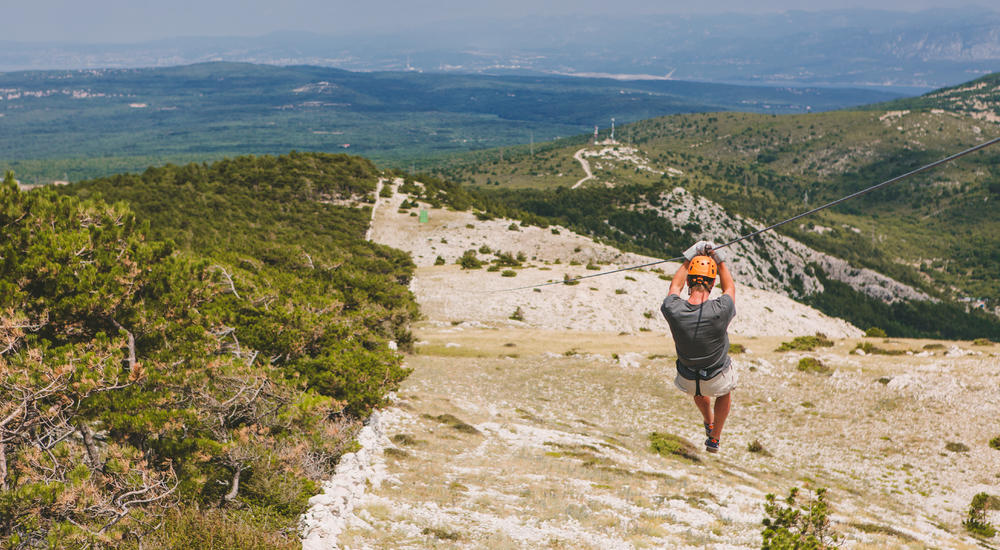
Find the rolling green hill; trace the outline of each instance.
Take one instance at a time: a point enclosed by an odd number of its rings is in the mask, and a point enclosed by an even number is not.
[[[645,203],[646,192],[623,192],[629,186],[682,186],[721,203],[729,211],[770,224],[1000,135],[1000,126],[984,118],[995,106],[997,74],[951,90],[935,91],[921,98],[901,101],[857,111],[841,111],[802,115],[766,115],[746,113],[683,114],[641,121],[619,129],[619,145],[594,146],[581,139],[560,141],[512,150],[475,152],[443,159],[426,168],[442,177],[465,183],[486,199],[540,215],[563,214],[568,195],[556,198],[557,189],[572,186],[586,175],[573,156],[579,149],[626,151],[630,144],[648,165],[621,159],[592,160],[596,177],[583,185],[620,189],[617,208],[630,211]],[[1000,220],[993,206],[1000,198],[1000,147],[994,147],[811,217],[799,225],[785,226],[780,231],[813,247],[901,280],[936,296],[992,310],[1000,305]],[[984,106],[974,115],[965,109],[970,105]],[[607,212],[594,218],[607,220]]]
[[[145,169],[149,165],[211,160],[246,154],[283,154],[289,151],[345,151],[407,168],[410,161],[432,155],[539,141],[589,132],[595,124],[608,127],[613,116],[621,123],[674,113],[732,110],[791,112],[820,111],[890,99],[898,96],[869,90],[761,87],[668,81],[619,81],[606,79],[545,76],[428,74],[413,72],[360,73],[310,66],[283,67],[233,63],[208,63],[188,66],[148,69],[0,73],[0,169],[11,168],[27,183],[72,180]]]

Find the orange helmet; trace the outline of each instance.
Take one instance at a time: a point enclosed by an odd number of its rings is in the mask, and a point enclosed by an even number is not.
[[[693,258],[690,262],[688,272],[688,276],[703,276],[711,279],[715,279],[717,275],[717,264],[711,257],[702,255]]]

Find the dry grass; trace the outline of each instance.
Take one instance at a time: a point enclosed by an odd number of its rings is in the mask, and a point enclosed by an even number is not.
[[[651,453],[649,433],[668,433],[693,442],[704,437],[701,419],[688,397],[673,389],[673,344],[662,334],[608,334],[427,325],[417,330],[421,353],[408,358],[414,372],[399,393],[412,410],[400,410],[395,444],[406,448],[407,458],[389,461],[389,470],[399,480],[374,492],[357,510],[368,526],[353,523],[342,537],[344,547],[575,548],[703,546],[723,543],[746,548],[758,547],[763,494],[785,492],[792,485],[831,487],[829,497],[841,531],[855,547],[963,546],[961,523],[975,483],[995,483],[995,464],[986,434],[953,419],[955,402],[971,404],[969,413],[991,418],[1000,415],[1000,369],[989,355],[959,357],[859,356],[849,354],[859,340],[839,340],[814,352],[835,371],[832,376],[805,376],[796,372],[801,353],[772,351],[788,338],[736,338],[748,350],[735,359],[741,378],[718,457],[694,448],[697,464]],[[896,341],[879,345],[921,350],[931,341]],[[962,441],[978,452],[948,452],[943,448],[948,441]],[[460,431],[455,425],[466,425],[480,432]],[[922,517],[938,518],[936,528]],[[503,357],[513,349],[520,357]]]

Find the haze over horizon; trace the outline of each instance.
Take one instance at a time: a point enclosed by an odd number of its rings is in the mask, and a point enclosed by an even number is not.
[[[217,0],[210,2],[184,0],[168,3],[137,3],[126,0],[102,0],[96,3],[83,3],[66,0],[54,0],[42,3],[19,2],[5,7],[5,26],[1,40],[20,42],[128,43],[183,37],[254,37],[279,32],[304,32],[331,34],[398,31],[412,26],[430,25],[468,18],[507,20],[536,16],[621,15],[717,15],[729,13],[778,13],[786,11],[819,11],[857,9],[913,12],[931,9],[956,9],[955,5],[945,0],[855,0],[798,2],[794,0],[766,0],[750,4],[729,0],[707,4],[692,4],[675,0],[652,2],[648,0],[622,0],[613,4],[597,0],[557,0],[541,3],[530,0],[511,0],[502,4],[453,0],[427,0],[423,2],[388,0],[366,3],[314,0],[290,0],[279,5],[265,0]],[[961,6],[990,9],[975,1]]]

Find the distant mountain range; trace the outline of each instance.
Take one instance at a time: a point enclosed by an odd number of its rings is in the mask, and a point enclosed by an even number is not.
[[[866,10],[684,16],[650,15],[539,17],[505,20],[471,19],[419,26],[402,32],[334,36],[303,33],[277,33],[261,37],[181,38],[133,44],[0,43],[0,70],[110,68],[169,66],[210,61],[232,61],[287,65],[306,64],[363,71],[382,70],[413,70],[437,72],[494,73],[512,72],[655,78],[740,83],[887,88],[907,92],[921,92],[966,81],[1000,69],[1000,12],[980,7],[910,13]]]

